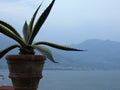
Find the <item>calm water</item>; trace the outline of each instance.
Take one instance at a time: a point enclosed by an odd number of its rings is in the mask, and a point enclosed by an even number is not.
[[[43,74],[43,78],[40,82],[39,89],[37,90],[120,90],[120,71],[44,71]],[[0,70],[0,74],[4,74],[5,76],[5,80],[0,82],[0,85],[11,85],[10,80],[7,78],[8,72],[7,70]]]

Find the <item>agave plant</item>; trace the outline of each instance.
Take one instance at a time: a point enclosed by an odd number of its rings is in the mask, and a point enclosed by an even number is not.
[[[56,44],[48,42],[44,42],[44,41],[34,43],[34,41],[33,43],[35,37],[41,28],[43,24],[47,18],[52,8],[55,1],[56,0],[53,0],[49,5],[39,17],[36,21],[35,23],[35,20],[36,16],[42,4],[42,2],[39,6],[33,15],[29,24],[27,24],[26,20],[23,27],[23,37],[20,35],[14,27],[6,22],[5,22],[1,20],[0,21],[0,33],[1,33],[16,41],[19,44],[15,44],[10,46],[5,49],[0,51],[0,58],[1,58],[8,52],[13,49],[18,48],[19,48],[20,51],[19,54],[34,54],[32,55],[36,54],[34,52],[35,49],[39,51],[40,53],[44,55],[50,60],[53,62],[55,62],[55,61],[50,50],[42,45],[45,45],[55,48],[63,50],[72,51],[82,51],[84,50],[79,50],[74,48],[66,47],[68,46],[63,46]]]

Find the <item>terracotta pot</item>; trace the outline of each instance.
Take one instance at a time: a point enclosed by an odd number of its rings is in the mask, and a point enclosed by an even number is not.
[[[0,86],[0,90],[14,90],[13,86]]]
[[[11,78],[13,85],[14,89],[17,90],[37,90],[39,82],[39,81],[42,77],[42,72],[44,64],[44,62],[46,58],[45,56],[37,55],[10,55],[6,56],[7,61],[10,74],[9,72],[9,78]]]

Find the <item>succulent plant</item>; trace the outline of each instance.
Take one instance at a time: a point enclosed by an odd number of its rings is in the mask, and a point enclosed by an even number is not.
[[[41,28],[43,24],[47,18],[52,8],[55,1],[56,0],[53,0],[40,16],[38,18],[36,22],[35,21],[36,16],[42,4],[42,2],[39,6],[33,15],[29,24],[27,24],[26,20],[23,27],[23,37],[20,35],[14,27],[6,22],[5,22],[1,20],[0,21],[0,33],[4,34],[5,35],[10,38],[11,38],[17,42],[19,44],[15,44],[8,47],[6,49],[0,50],[0,58],[1,58],[7,53],[13,49],[18,48],[19,48],[20,51],[19,54],[33,54],[34,56],[35,52],[35,49],[39,51],[40,53],[44,55],[50,60],[53,62],[55,62],[55,61],[50,50],[46,47],[42,46],[45,45],[55,48],[63,50],[72,51],[82,51],[84,50],[79,50],[74,48],[66,47],[68,46],[63,46],[56,44],[48,42],[40,41],[42,42],[37,42],[33,43],[34,39]]]

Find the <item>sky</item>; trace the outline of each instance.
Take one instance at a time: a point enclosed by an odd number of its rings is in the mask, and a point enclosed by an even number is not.
[[[35,40],[38,41],[47,41],[56,43],[61,44],[78,44],[86,40],[91,39],[99,39],[106,40],[119,41],[120,43],[120,0],[56,0],[56,1],[52,9],[50,14],[41,29]],[[0,0],[0,19],[5,21],[11,24],[12,25],[22,34],[22,27],[26,19],[29,22],[34,12],[42,0]],[[41,14],[51,1],[52,0],[44,0],[43,4],[38,14],[38,16]]]

